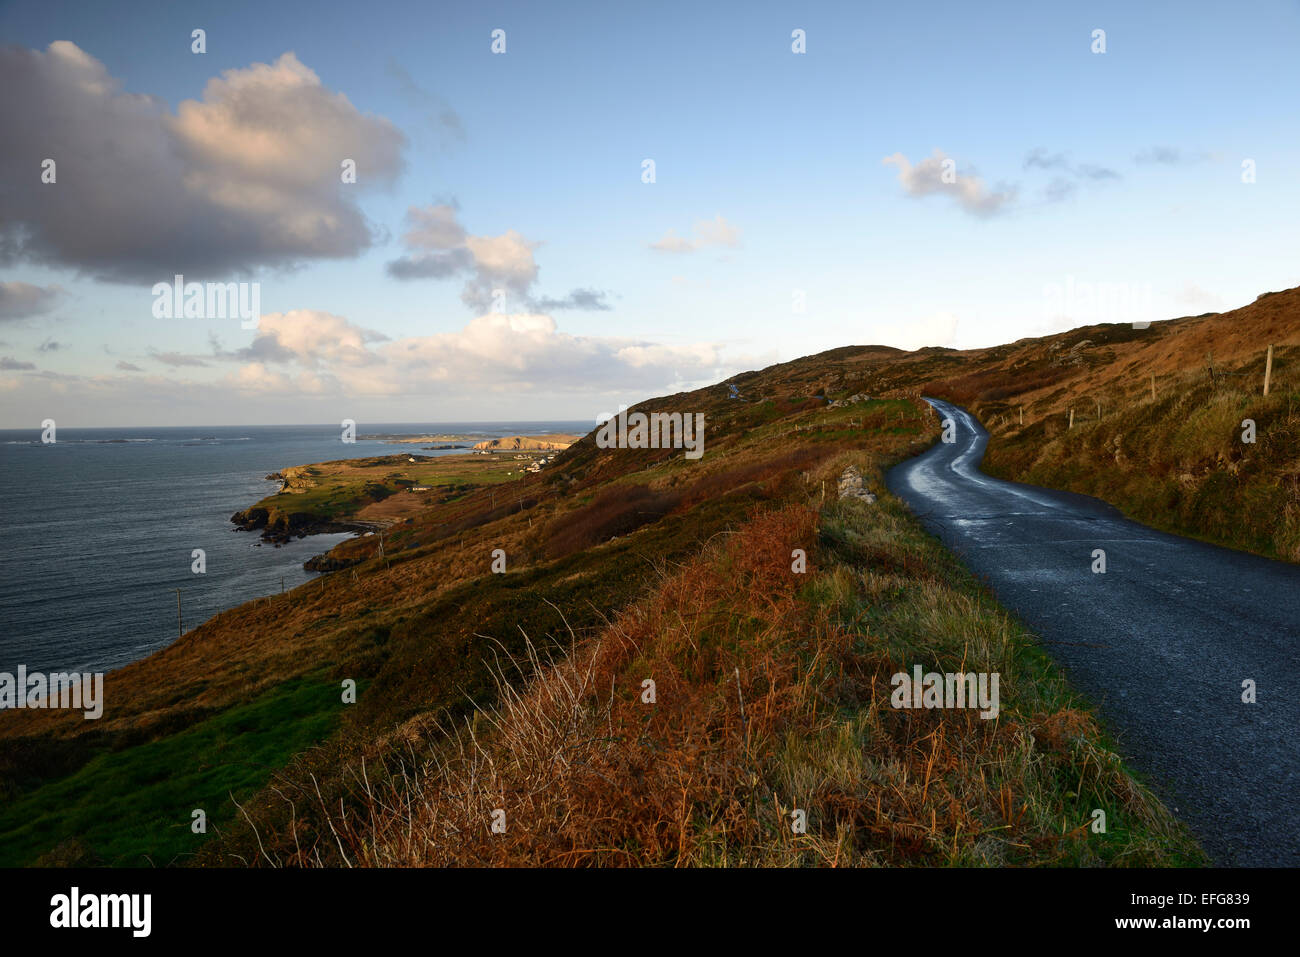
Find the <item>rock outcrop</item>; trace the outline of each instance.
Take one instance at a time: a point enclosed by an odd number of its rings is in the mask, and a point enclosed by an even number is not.
[[[850,465],[843,472],[838,482],[838,495],[841,500],[850,499],[862,501],[867,504],[874,504],[877,500],[877,496],[866,487],[861,473],[857,466]]]
[[[307,535],[354,530],[352,526],[328,521],[308,512],[295,512],[291,513],[255,506],[233,514],[230,519],[238,531],[262,531],[261,538],[266,542],[285,543],[295,537],[301,538]]]
[[[360,563],[363,559],[358,557],[354,558],[331,557],[328,553],[315,556],[304,563],[303,568],[308,571],[325,572],[339,571]]]
[[[859,393],[850,396],[844,399],[833,400],[828,403],[828,408],[840,408],[870,400],[870,395]]]

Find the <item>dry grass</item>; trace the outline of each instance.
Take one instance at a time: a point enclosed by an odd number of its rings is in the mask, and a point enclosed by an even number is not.
[[[340,857],[353,863],[389,864],[508,863],[512,864],[659,863],[691,856],[697,843],[696,820],[701,809],[718,807],[723,823],[743,824],[738,787],[753,771],[756,759],[744,744],[769,737],[784,722],[800,656],[789,645],[796,605],[789,550],[812,545],[812,516],[808,510],[794,507],[758,516],[740,532],[716,543],[707,556],[672,572],[664,571],[654,598],[634,606],[595,639],[577,646],[566,660],[542,668],[533,649],[524,663],[503,659],[499,672],[498,703],[482,710],[425,761],[396,779],[383,795],[368,790],[365,814],[333,821]],[[491,833],[492,812],[499,807],[506,812],[506,834]],[[655,704],[642,703],[643,679],[655,681]],[[731,617],[732,601],[750,610],[743,621]],[[517,691],[518,676],[537,671],[541,675]]]
[[[554,559],[602,543],[614,537],[627,534],[668,514],[680,503],[680,496],[671,492],[654,490],[644,485],[621,485],[602,490],[589,505],[564,514],[551,523],[547,535],[547,554]]]
[[[1290,561],[1300,561],[1300,392],[1290,368],[1300,349],[1275,352],[1275,377],[1270,397],[1246,387],[1247,376],[1219,375],[1213,383],[1203,370],[1170,379],[1154,402],[1148,394],[1109,402],[1098,419],[1093,406],[1069,429],[1061,417],[1019,429],[1014,422],[994,428],[985,463],[991,473],[1018,480],[1096,495],[1146,524]],[[1255,441],[1247,444],[1242,438],[1246,419],[1255,422]]]
[[[798,505],[765,511],[682,567],[660,570],[658,588],[560,661],[542,661],[531,647],[522,661],[500,659],[497,700],[450,733],[425,716],[396,731],[381,775],[362,763],[352,768],[352,800],[341,808],[319,807],[330,827],[303,836],[296,852],[273,863],[426,866],[733,866],[1063,863],[1166,863],[1197,860],[1197,849],[1155,800],[1126,773],[1094,722],[1016,626],[893,504],[875,509],[856,503],[832,504],[822,513]],[[969,711],[897,711],[889,705],[890,675],[915,663],[947,670],[997,670],[1003,675],[1001,719],[985,722]],[[1088,835],[1091,808],[1103,807],[1110,818],[1110,836]],[[800,547],[816,558],[806,577],[791,572],[791,552]],[[890,561],[858,566],[839,557],[890,551]],[[936,573],[927,579],[909,576],[901,569],[928,563]],[[791,829],[795,809],[806,814],[806,833]],[[643,701],[646,679],[654,681],[655,701]]]

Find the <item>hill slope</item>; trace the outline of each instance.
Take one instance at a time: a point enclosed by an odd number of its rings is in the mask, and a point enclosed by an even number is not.
[[[1293,545],[1295,426],[1297,291],[1289,290],[1232,313],[1155,324],[1147,331],[1105,325],[979,351],[845,347],[636,406],[633,410],[706,414],[705,457],[694,463],[672,449],[599,449],[589,433],[542,471],[435,500],[385,537],[354,538],[331,552],[351,568],[219,615],[157,654],[107,676],[105,718],[85,723],[60,712],[24,711],[0,715],[3,861],[173,862],[566,863],[1176,863],[1200,859],[1184,832],[1120,763],[1096,722],[1026,635],[880,487],[880,468],[930,444],[939,432],[922,392],[969,404],[994,430],[989,461],[1006,474],[1094,492],[1104,482],[1136,517],[1286,555]],[[912,666],[1001,672],[1002,712],[992,723],[959,711],[898,711],[888,706],[889,675]],[[1256,416],[1260,440],[1243,450],[1222,433],[1238,413]],[[1251,399],[1268,341],[1275,343],[1273,396]],[[1237,522],[1209,524],[1199,503],[1217,495]],[[214,841],[187,829],[196,806],[220,827]],[[495,842],[484,812],[500,808],[516,826]],[[1113,810],[1107,836],[1085,827],[1094,807]],[[86,822],[109,806],[114,843]],[[854,499],[851,465],[880,501]],[[535,787],[532,805],[503,807],[504,796]],[[659,689],[652,711],[640,701],[646,677]],[[357,681],[357,703],[342,703],[343,681]],[[789,829],[791,811],[806,810],[804,834]],[[1207,342],[1214,351],[1214,381],[1201,369]],[[451,826],[462,836],[455,845],[432,838]],[[1092,397],[1102,400],[1102,417],[1087,418]],[[795,549],[806,553],[806,570],[793,571]],[[1156,373],[1159,399],[1150,402],[1148,374]],[[108,794],[151,797],[110,803]]]

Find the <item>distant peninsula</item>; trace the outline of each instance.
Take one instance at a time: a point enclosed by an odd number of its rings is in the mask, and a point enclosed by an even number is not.
[[[517,435],[492,439],[476,443],[473,448],[477,450],[500,451],[562,451],[577,441],[578,436],[566,434],[549,434],[538,436],[529,436]]]
[[[549,433],[535,436],[517,435],[486,439],[482,433],[470,434],[424,434],[372,433],[358,436],[359,439],[381,441],[391,444],[412,444],[424,446],[428,443],[440,443],[429,447],[432,451],[453,448],[468,448],[491,451],[562,451],[578,440],[579,436],[565,433]]]
[[[465,453],[439,456],[417,456],[408,452],[286,467],[265,477],[281,483],[279,490],[231,516],[231,521],[240,531],[258,531],[263,541],[278,545],[308,535],[348,531],[373,531],[404,523],[432,504],[454,500],[473,490],[543,470],[555,457],[544,453],[566,450],[577,437],[563,434],[547,434],[536,436],[518,435],[480,441]],[[417,439],[400,438],[403,443],[449,437],[424,436]]]

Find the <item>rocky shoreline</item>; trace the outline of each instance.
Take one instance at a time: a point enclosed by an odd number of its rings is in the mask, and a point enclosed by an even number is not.
[[[230,520],[236,527],[236,531],[261,531],[261,539],[267,543],[284,544],[295,538],[303,538],[309,535],[367,530],[365,526],[322,519],[311,513],[299,512],[287,513],[270,510],[259,505],[238,511],[232,515]]]
[[[349,558],[339,558],[326,554],[314,556],[302,565],[305,570],[323,573],[339,571],[361,563],[364,559],[359,557]]]

